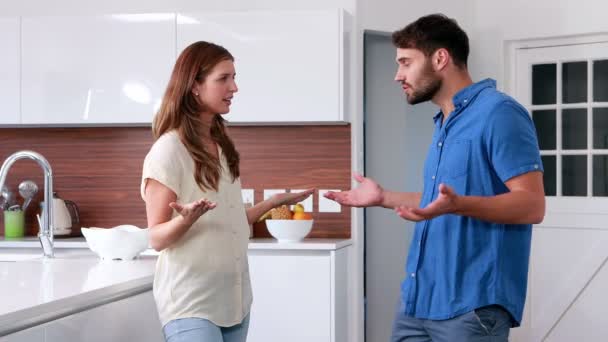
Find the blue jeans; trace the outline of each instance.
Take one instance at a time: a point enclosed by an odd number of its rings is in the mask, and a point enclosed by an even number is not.
[[[500,306],[494,305],[483,307],[453,318],[445,320],[435,320],[419,319],[404,314],[404,306],[402,302],[396,315],[393,327],[391,342],[507,342],[511,323],[511,317],[509,313]]]
[[[199,318],[187,318],[172,320],[164,326],[163,330],[166,342],[246,342],[249,322],[249,315],[247,315],[240,324],[229,327],[220,327],[205,319]]]

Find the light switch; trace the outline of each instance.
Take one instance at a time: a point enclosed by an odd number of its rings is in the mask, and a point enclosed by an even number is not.
[[[273,195],[279,193],[284,193],[287,191],[284,189],[265,189],[263,193],[263,197],[265,201]]]
[[[319,212],[341,212],[341,205],[338,203],[332,200],[328,199],[324,197],[324,194],[329,191],[340,192],[340,190],[319,190],[319,197],[318,202]]]
[[[243,203],[249,203],[253,205],[255,204],[254,201],[254,189],[242,189],[242,197]]]
[[[313,213],[313,201],[314,193],[304,200],[300,202],[304,207],[305,212]],[[291,189],[290,192],[292,193],[305,191],[306,190],[295,189]],[[291,209],[293,211],[294,206],[292,204]]]

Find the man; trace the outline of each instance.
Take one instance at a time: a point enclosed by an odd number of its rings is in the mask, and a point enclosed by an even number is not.
[[[545,206],[541,160],[534,125],[527,111],[511,97],[497,91],[493,79],[473,83],[467,69],[467,60],[469,52],[468,37],[453,19],[437,14],[423,17],[392,34],[398,68],[395,80],[400,83],[410,105],[431,100],[442,109],[434,116],[435,130],[424,168],[423,193],[403,193],[386,190],[371,179],[354,174],[359,186],[348,191],[327,193],[326,197],[346,206],[364,207],[377,206],[393,209],[402,218],[417,222],[406,265],[406,278],[402,284],[400,303],[393,327],[392,341],[432,341],[436,342],[507,341],[510,327],[520,325],[525,300],[532,224],[542,222]]]

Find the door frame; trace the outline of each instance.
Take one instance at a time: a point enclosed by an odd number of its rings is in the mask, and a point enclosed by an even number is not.
[[[576,45],[608,42],[608,33],[602,33],[578,35],[552,37],[539,39],[534,38],[517,40],[507,40],[504,42],[505,60],[504,68],[505,78],[505,92],[513,95],[517,94],[517,85],[516,85],[518,65],[517,64],[517,51],[523,49],[529,49],[547,47],[554,47],[568,45]]]
[[[550,263],[543,252],[549,251],[552,242],[563,242],[563,236],[558,233],[566,231],[576,235],[583,234],[593,235],[597,243],[606,243],[608,240],[605,236],[607,229],[604,223],[608,218],[608,197],[594,197],[590,192],[587,197],[547,197],[547,213],[543,222],[534,226],[534,234],[537,238],[533,238],[530,260],[528,295],[522,328],[514,333],[516,339],[542,341],[550,337],[562,320],[596,278],[608,260],[608,253],[597,246],[590,246],[587,252],[590,258],[584,266],[574,270],[577,276],[575,282],[566,284],[556,284],[559,293],[566,301],[551,303],[549,313],[544,315],[542,324],[532,324],[532,316],[539,314],[531,309],[534,305],[535,298],[529,297],[535,285],[535,279],[543,277],[536,272],[540,264],[546,265]],[[518,54],[523,50],[541,48],[560,47],[604,43],[608,43],[608,33],[593,34],[541,39],[530,39],[505,42],[505,90],[514,97],[526,89],[518,87],[518,74],[523,65],[518,65]],[[550,235],[555,231],[557,235]],[[521,103],[526,106],[530,104]]]

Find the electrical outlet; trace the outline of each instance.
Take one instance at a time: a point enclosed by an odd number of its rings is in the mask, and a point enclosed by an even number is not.
[[[329,191],[339,192],[341,190],[319,190],[318,208],[319,212],[332,212],[337,213],[341,212],[341,205],[338,203],[324,197],[324,194]]]
[[[242,197],[243,203],[249,203],[253,205],[255,204],[254,201],[254,189],[242,189]]]
[[[265,200],[269,199],[272,195],[280,193],[284,193],[287,191],[284,189],[266,189],[264,190],[263,191],[263,196],[264,200]]]
[[[313,211],[313,201],[314,193],[304,200],[300,202],[304,207],[305,212],[308,212],[312,213]],[[305,191],[306,190],[292,189],[289,191],[292,193]],[[292,211],[294,207],[294,206],[292,204],[291,209]]]

